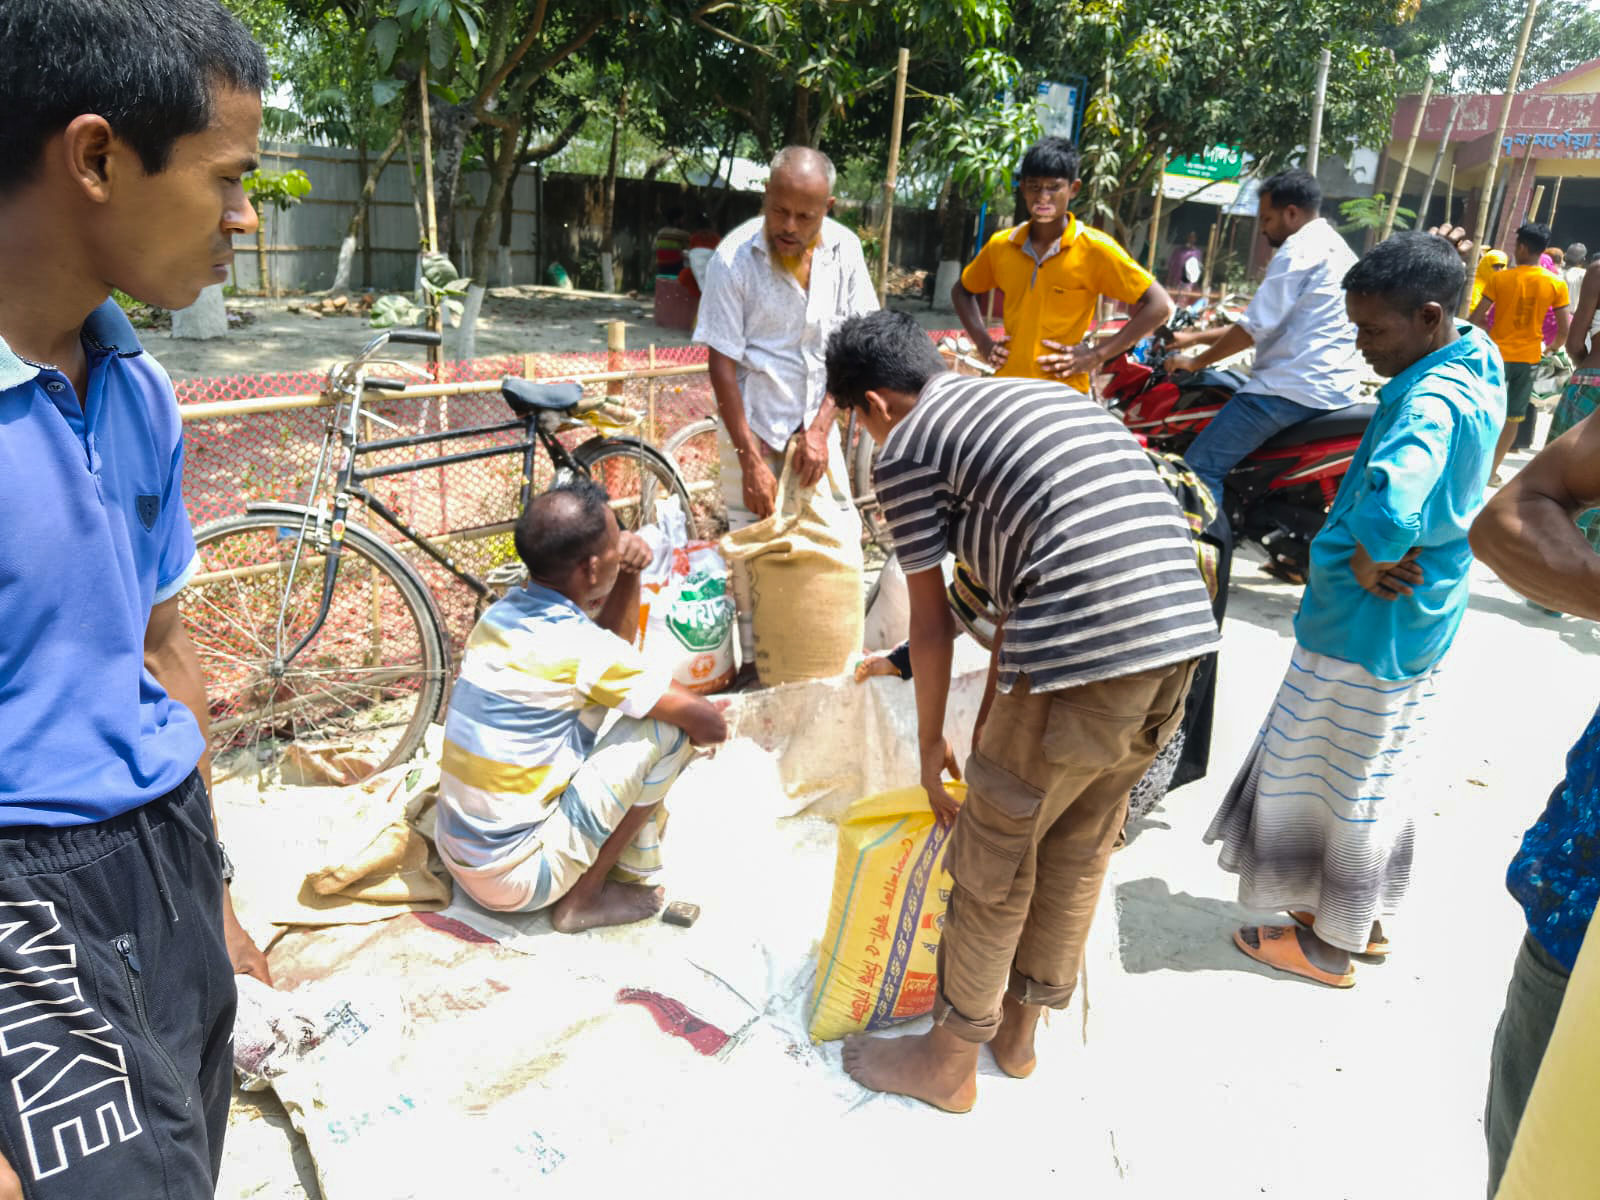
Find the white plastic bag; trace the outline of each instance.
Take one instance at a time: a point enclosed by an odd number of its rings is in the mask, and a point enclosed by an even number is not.
[[[710,543],[688,540],[686,519],[677,497],[670,497],[657,503],[658,522],[639,531],[654,552],[651,565],[643,572],[638,644],[648,658],[666,664],[676,682],[701,694],[719,691],[731,682],[735,671],[733,651],[735,609],[730,590],[727,563]]]

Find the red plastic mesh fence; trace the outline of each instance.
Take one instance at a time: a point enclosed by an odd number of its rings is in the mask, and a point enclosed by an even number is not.
[[[309,493],[333,407],[319,406],[275,412],[194,416],[186,421],[185,500],[198,534],[206,524],[242,511],[255,501],[329,502],[337,458],[327,464],[315,498]],[[477,575],[514,557],[508,532],[473,538],[471,531],[516,519],[521,455],[511,454],[372,480],[367,487],[424,536],[451,535],[450,555]],[[552,380],[611,371],[644,372],[651,365],[648,351],[505,356],[441,364],[438,383],[483,380],[484,390],[444,398],[369,395],[362,410],[390,424],[370,421],[362,437],[376,439],[499,424],[512,419],[496,385],[506,375]],[[585,384],[586,395],[608,394],[609,400],[640,415],[634,433],[661,447],[686,426],[716,413],[708,377],[703,370],[694,374]],[[293,372],[176,382],[179,405],[318,394],[325,383],[323,371]],[[443,615],[451,642],[458,650],[474,621],[473,593],[375,516],[352,509],[352,516],[406,555],[421,572]],[[718,467],[715,437],[706,433],[676,446],[674,455],[691,491],[703,535],[716,534],[721,508],[715,487],[696,489],[695,484],[715,483]],[[517,441],[520,433],[513,431],[363,456],[363,466],[405,462]],[[705,366],[707,355],[703,346],[657,347],[656,367]],[[551,466],[541,450],[534,488],[549,486]],[[561,435],[568,447],[601,433],[584,429]]]
[[[274,500],[306,503],[333,407],[320,406],[283,411],[196,417],[186,420],[185,499],[197,533],[209,522],[244,511],[247,503]],[[374,417],[362,436],[377,439],[500,424],[512,419],[497,385],[506,376],[554,379],[612,371],[646,371],[650,353],[634,352],[513,356],[441,364],[438,383],[484,380],[484,391],[430,398],[369,394],[362,411]],[[366,486],[417,531],[431,538],[515,520],[522,456],[513,454],[374,479]],[[632,432],[660,446],[684,426],[716,412],[708,378],[702,373],[585,384],[586,395],[601,395],[641,416]],[[176,382],[179,405],[317,394],[324,385],[324,372],[298,372]],[[473,594],[377,517],[352,510],[352,516],[401,550],[422,572],[439,605],[454,645],[464,642],[473,620]],[[363,455],[362,466],[388,465],[519,441],[519,430]],[[477,574],[513,556],[509,533],[452,539],[450,554]],[[681,447],[678,463],[689,483],[714,479],[717,465],[714,438],[702,437]],[[704,347],[656,348],[657,367],[705,366]],[[327,502],[337,465],[337,445],[318,488],[318,501]],[[551,465],[541,450],[535,480],[536,489],[549,485]],[[601,433],[585,429],[561,435],[568,447]]]

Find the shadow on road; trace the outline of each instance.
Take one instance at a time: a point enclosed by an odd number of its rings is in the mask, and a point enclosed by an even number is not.
[[[1133,975],[1163,970],[1188,971],[1235,971],[1285,979],[1290,977],[1257,963],[1240,953],[1231,941],[1234,930],[1244,925],[1286,923],[1283,914],[1261,913],[1229,901],[1170,891],[1165,881],[1152,877],[1120,883],[1115,891],[1120,957],[1124,970]]]
[[[1280,635],[1292,636],[1293,620],[1299,606],[1303,589],[1274,581],[1235,577],[1231,584],[1224,624],[1241,621]]]
[[[1584,619],[1562,615],[1551,615],[1520,598],[1508,598],[1474,592],[1468,606],[1475,610],[1503,617],[1531,627],[1556,632],[1566,644],[1584,653],[1600,654],[1600,630],[1595,623]]]

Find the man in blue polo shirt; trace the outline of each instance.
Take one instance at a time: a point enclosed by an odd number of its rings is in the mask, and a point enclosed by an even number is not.
[[[182,490],[183,436],[171,384],[108,297],[113,286],[157,307],[180,309],[226,275],[233,237],[257,227],[240,178],[254,166],[266,62],[243,28],[213,0],[4,0],[0,16],[0,316],[0,1157],[0,1199],[213,1196],[229,1106],[235,968],[267,978],[266,962],[233,917],[209,802],[205,679],[179,619],[177,595],[196,566]]]

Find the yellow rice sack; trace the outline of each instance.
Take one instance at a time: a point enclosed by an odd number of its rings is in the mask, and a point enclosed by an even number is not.
[[[936,955],[953,879],[943,863],[950,829],[937,823],[921,786],[881,793],[855,802],[840,820],[836,872],[826,933],[820,946],[809,1033],[814,1041],[834,1040],[853,1032],[878,1029],[929,1013],[936,993]],[[946,785],[957,801],[964,799],[964,785],[957,783]]]

